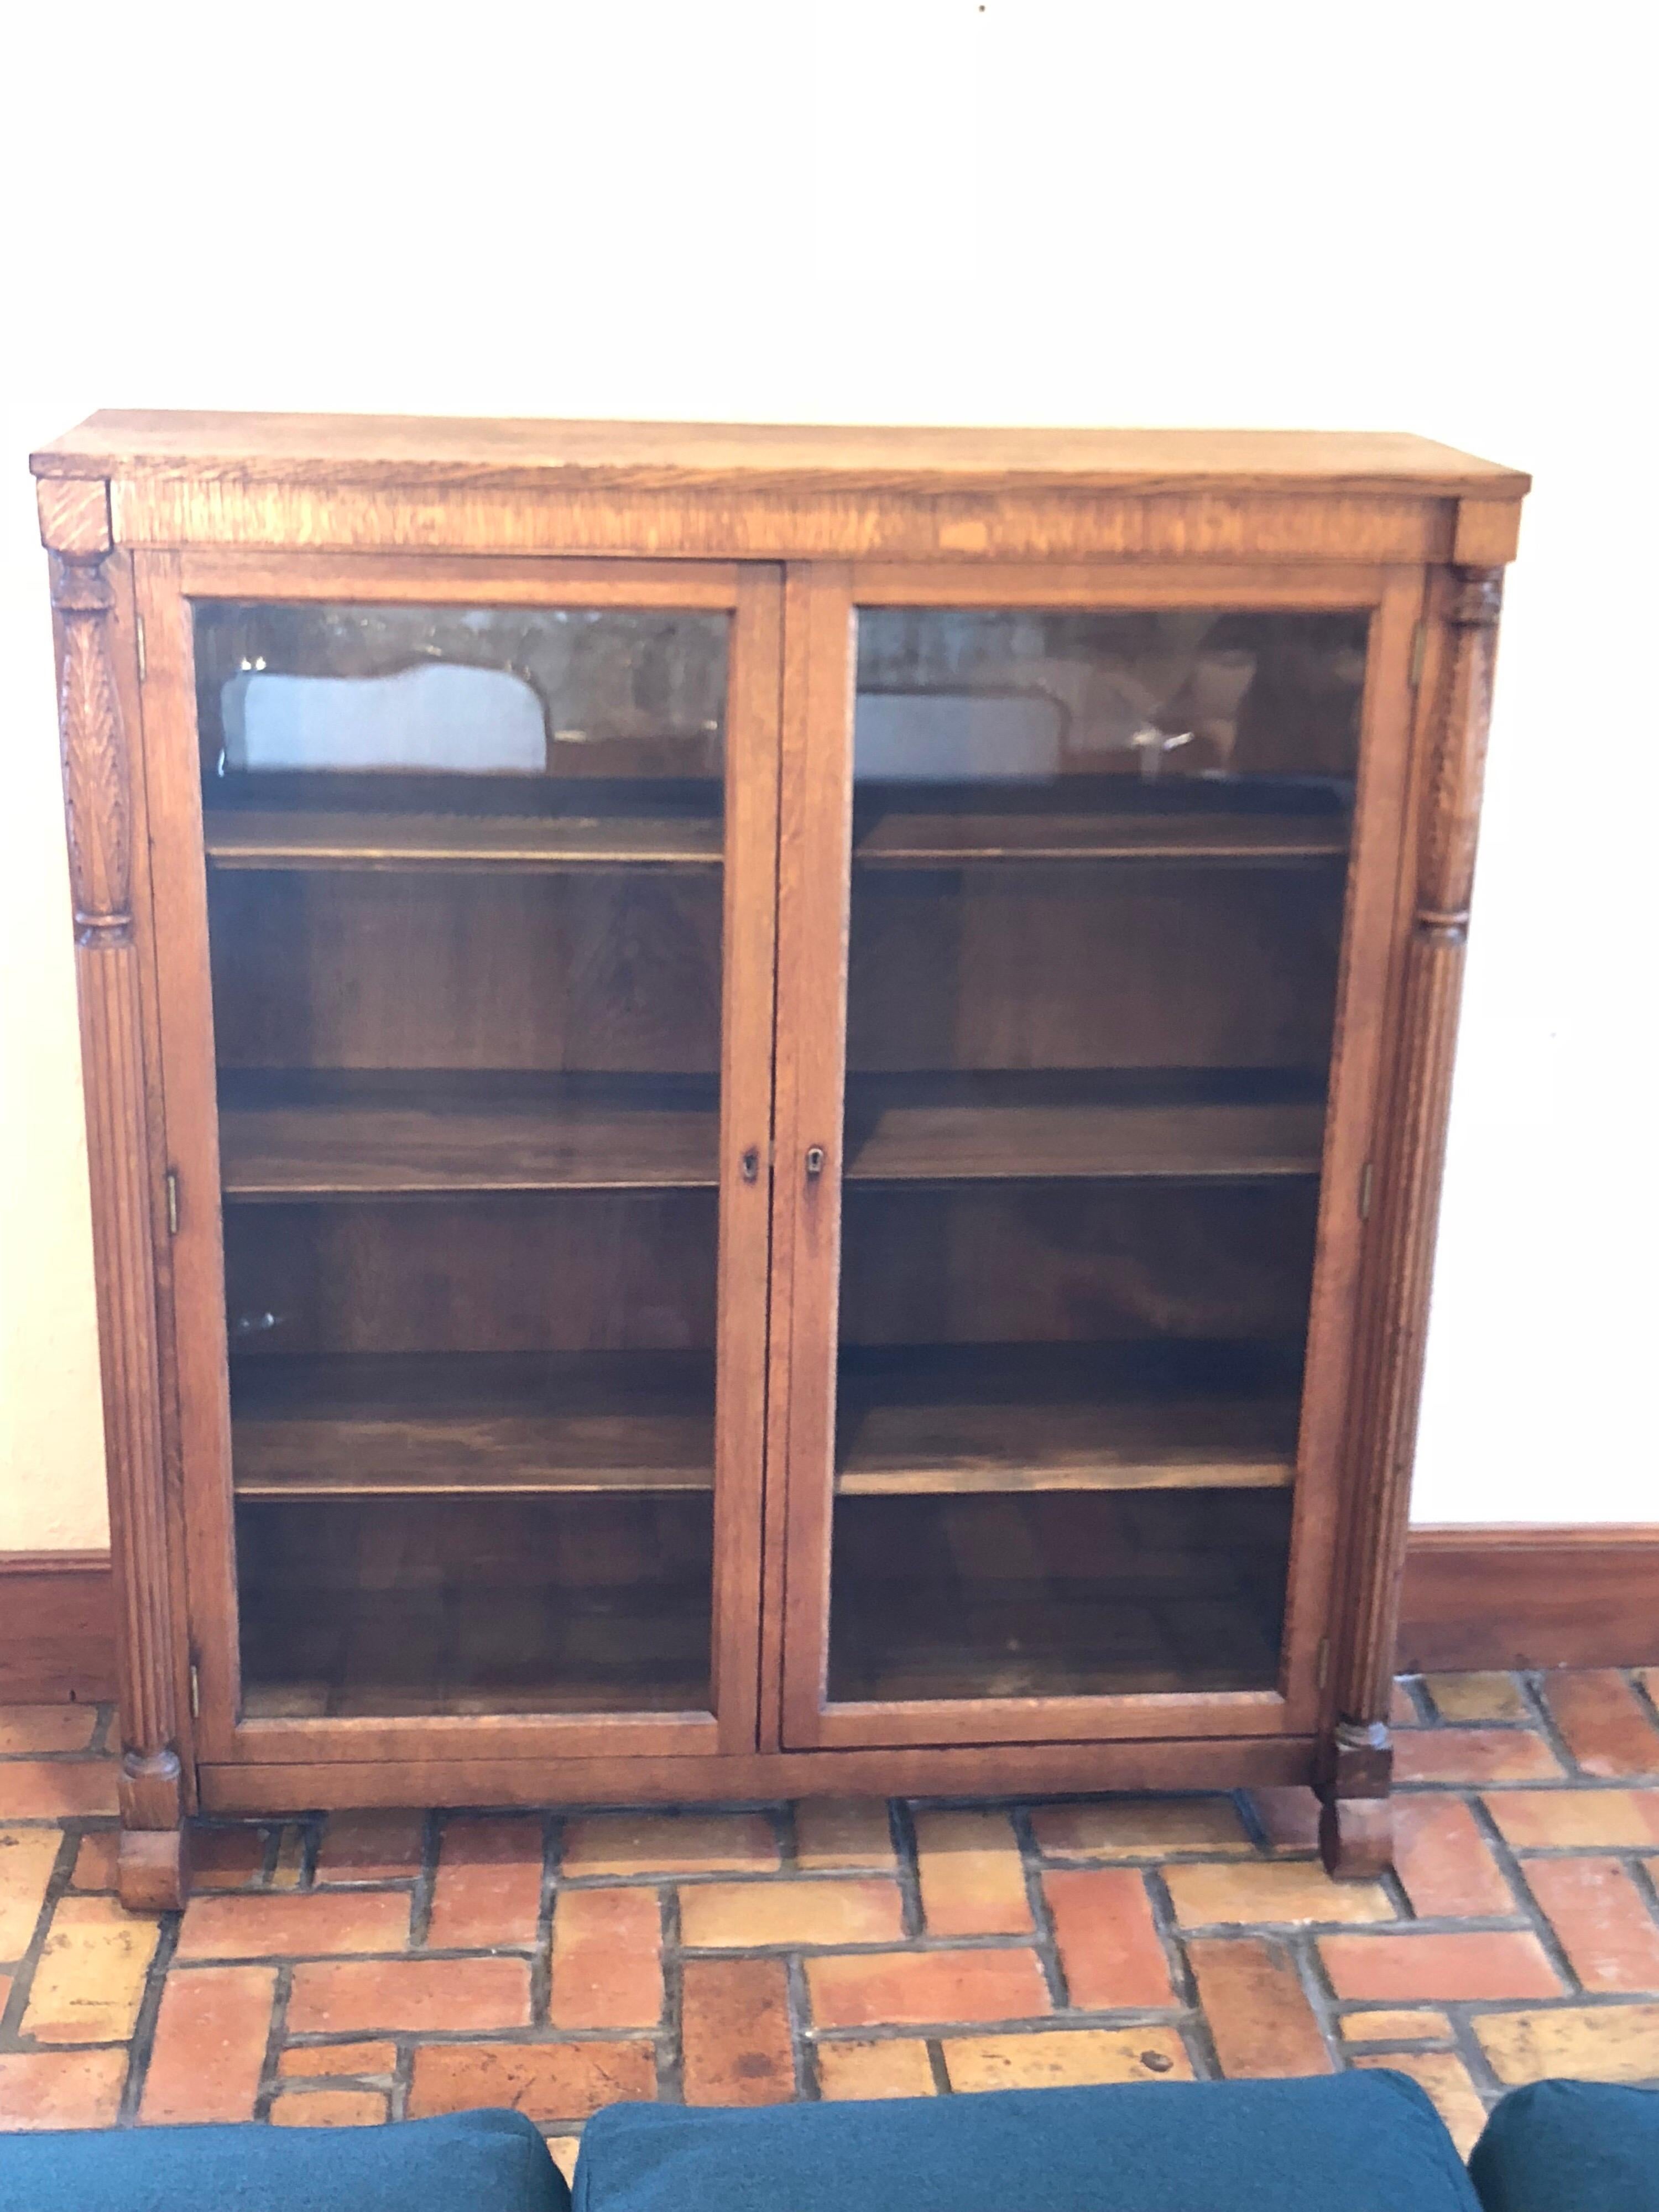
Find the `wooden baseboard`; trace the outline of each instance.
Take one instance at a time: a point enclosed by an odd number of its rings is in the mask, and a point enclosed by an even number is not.
[[[1575,1526],[1422,1527],[1410,1533],[1403,1583],[1397,1664],[1401,1670],[1659,1665],[1659,1524]]]
[[[1659,1524],[1605,1526],[1419,1528],[1410,1535],[1403,1585],[1398,1663],[1402,1670],[1659,1664]],[[107,1699],[114,1695],[113,1601],[107,1553],[0,1553],[0,1703]]]
[[[115,1695],[113,1600],[110,1559],[107,1552],[0,1553],[0,1703],[102,1701]]]

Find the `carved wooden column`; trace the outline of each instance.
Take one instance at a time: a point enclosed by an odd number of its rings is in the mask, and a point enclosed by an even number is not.
[[[1387,1865],[1392,1848],[1389,1801],[1393,1753],[1387,1726],[1446,1130],[1504,571],[1498,568],[1458,568],[1443,617],[1450,635],[1434,706],[1420,804],[1415,899],[1397,1018],[1400,1046],[1377,1173],[1370,1384],[1362,1395],[1361,1462],[1371,1471],[1347,1538],[1352,1568],[1345,1647],[1339,1661],[1337,1721],[1325,1779],[1321,1841],[1328,1867],[1340,1875],[1368,1875]]]
[[[115,1592],[121,1734],[119,1891],[128,1906],[168,1907],[181,1904],[186,1884],[161,1405],[150,1159],[140,981],[132,916],[133,765],[112,656],[108,529],[88,528],[83,503],[71,528],[56,532],[43,485],[43,533],[48,542],[58,645],[58,706],[74,914]]]

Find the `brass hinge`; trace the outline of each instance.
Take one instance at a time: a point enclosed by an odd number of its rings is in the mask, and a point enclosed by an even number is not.
[[[1425,659],[1428,629],[1427,622],[1420,620],[1416,625],[1413,635],[1409,667],[1409,681],[1413,690],[1420,684]]]
[[[192,1661],[189,1668],[189,1690],[191,1711],[193,1717],[199,1718],[200,1708],[200,1692],[199,1672],[197,1663]]]
[[[1368,1219],[1371,1206],[1373,1186],[1373,1164],[1368,1160],[1363,1166],[1360,1179],[1358,1200],[1358,1214],[1362,1222]]]
[[[147,674],[147,660],[145,631],[143,617],[135,617],[137,656],[138,673],[141,682],[145,680]]]
[[[1316,1662],[1316,1687],[1322,1692],[1326,1688],[1328,1680],[1330,1650],[1329,1638],[1326,1637],[1321,1639],[1317,1648]]]
[[[165,1182],[167,1216],[169,1235],[176,1237],[179,1230],[179,1180],[177,1170],[170,1167],[166,1172]]]

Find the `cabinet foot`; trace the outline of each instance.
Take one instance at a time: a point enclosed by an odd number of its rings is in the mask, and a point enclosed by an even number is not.
[[[1322,1856],[1327,1871],[1336,1879],[1373,1879],[1391,1866],[1393,1853],[1392,1800],[1388,1797],[1346,1797],[1327,1796],[1321,1808],[1320,1838]]]
[[[164,1830],[122,1830],[118,1843],[117,1886],[120,1902],[128,1911],[181,1911],[187,1900],[190,1887],[189,1831],[183,1826]]]

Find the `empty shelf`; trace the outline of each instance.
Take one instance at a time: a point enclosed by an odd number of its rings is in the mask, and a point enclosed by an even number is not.
[[[240,1358],[233,1373],[233,1486],[239,1499],[697,1491],[713,1488],[713,1362],[694,1354],[532,1355],[434,1356]]]
[[[854,833],[854,860],[864,866],[954,866],[978,862],[1093,860],[1220,861],[1273,864],[1326,860],[1346,854],[1350,840],[1346,816],[1330,813],[1123,812],[1084,811],[971,813],[897,810],[880,815]]]
[[[848,1085],[846,1171],[849,1181],[884,1182],[1161,1177],[1247,1179],[1314,1175],[1321,1167],[1324,1109],[1317,1098],[1261,1097],[1262,1081],[1100,1075],[1059,1074],[854,1078]]]
[[[723,858],[724,826],[715,816],[592,817],[238,809],[207,810],[204,839],[210,864],[220,870],[554,869],[607,866],[719,866]]]
[[[1159,1352],[1104,1347],[933,1347],[847,1356],[840,1384],[836,1488],[844,1496],[1099,1490],[1281,1488],[1294,1480],[1299,1393],[1283,1358],[1264,1359],[1239,1346],[1183,1346],[1173,1364]]]
[[[234,1073],[222,1078],[220,1116],[222,1180],[226,1200],[244,1201],[337,1195],[388,1196],[483,1192],[714,1188],[719,1181],[717,1079],[344,1073]]]

